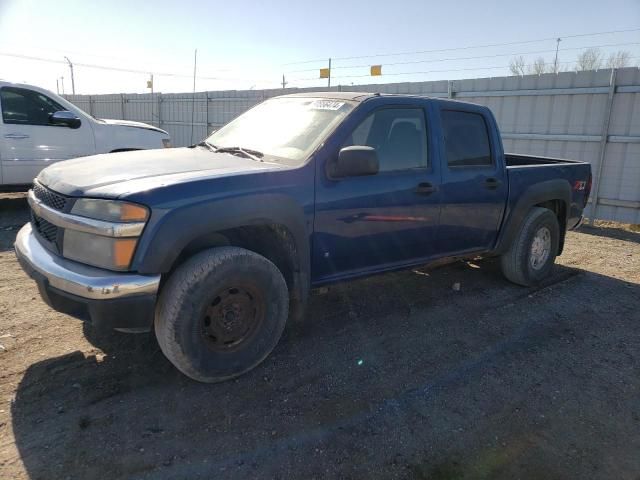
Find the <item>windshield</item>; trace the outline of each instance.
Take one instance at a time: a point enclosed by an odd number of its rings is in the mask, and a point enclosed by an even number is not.
[[[340,100],[297,97],[269,99],[241,115],[207,138],[207,143],[219,148],[240,147],[257,151],[268,157],[267,161],[281,161],[285,163],[301,164],[310,154],[354,107],[353,103]]]

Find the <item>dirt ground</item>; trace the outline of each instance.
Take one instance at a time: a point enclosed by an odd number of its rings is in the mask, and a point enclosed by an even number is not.
[[[640,469],[640,233],[612,223],[571,233],[552,276],[541,288],[522,288],[504,281],[494,260],[464,263],[433,269],[383,275],[331,288],[328,293],[313,296],[305,323],[289,327],[276,350],[259,368],[236,380],[214,385],[196,384],[175,371],[158,349],[152,335],[98,335],[79,321],[53,311],[41,303],[34,283],[19,269],[11,247],[18,227],[28,220],[24,196],[17,194],[0,199],[0,479],[30,479],[371,478],[639,479]]]

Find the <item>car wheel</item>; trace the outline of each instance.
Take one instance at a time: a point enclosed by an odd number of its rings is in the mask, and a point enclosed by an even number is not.
[[[519,231],[507,252],[501,256],[501,265],[503,273],[507,279],[519,285],[528,286],[537,284],[550,273],[558,251],[559,241],[559,225],[556,215],[551,210],[539,207],[534,207],[525,218]]]
[[[203,251],[188,259],[173,272],[162,289],[156,309],[155,322],[155,331],[161,350],[177,369],[194,380],[211,383],[236,377],[254,368],[266,358],[278,342],[282,334],[288,314],[289,297],[286,283],[279,269],[268,259],[248,250],[236,247],[222,247]]]

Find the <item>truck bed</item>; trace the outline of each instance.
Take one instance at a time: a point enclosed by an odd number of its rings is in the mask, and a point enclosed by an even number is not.
[[[567,226],[569,230],[579,223],[590,188],[590,165],[586,162],[546,157],[531,156],[516,154],[504,154],[507,168],[507,175],[509,183],[509,209],[514,206],[510,203],[521,197],[521,192],[525,192],[532,186],[555,180],[564,180],[571,186],[572,192],[571,202],[567,218]]]

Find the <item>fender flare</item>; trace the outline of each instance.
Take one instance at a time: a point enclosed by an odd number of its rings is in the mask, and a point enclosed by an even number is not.
[[[270,193],[211,200],[168,210],[154,210],[139,243],[132,268],[142,274],[168,273],[185,247],[198,238],[218,232],[235,228],[251,226],[276,225],[287,229],[293,239],[296,270],[293,272],[295,289],[291,294],[292,298],[302,303],[302,311],[310,289],[310,235],[308,231],[312,219],[306,219],[303,207],[286,195]]]
[[[571,204],[571,189],[570,185],[566,180],[560,179],[554,179],[535,184],[526,189],[514,205],[508,210],[499,235],[494,253],[499,255],[507,251],[517,234],[524,219],[532,207],[545,202],[558,200],[564,203],[565,207],[564,212],[565,216],[564,223],[566,226]],[[566,229],[561,229],[561,245],[562,245]]]

